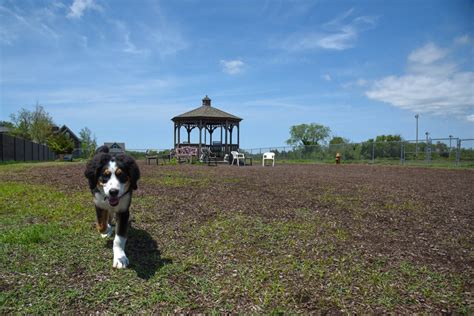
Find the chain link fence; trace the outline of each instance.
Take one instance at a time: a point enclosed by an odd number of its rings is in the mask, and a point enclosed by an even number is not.
[[[352,143],[306,146],[296,146],[264,147],[241,150],[246,154],[254,159],[261,159],[263,153],[268,152],[275,152],[277,161],[284,162],[334,162],[337,153],[339,153],[343,162],[356,162],[377,163],[400,164],[418,164],[464,166],[474,167],[474,139],[463,139],[455,138],[433,139],[429,139],[421,141],[409,140],[390,142],[374,142]]]

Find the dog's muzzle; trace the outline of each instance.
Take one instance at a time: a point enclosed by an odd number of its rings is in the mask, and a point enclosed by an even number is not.
[[[113,206],[115,206],[119,204],[120,198],[118,195],[119,194],[119,190],[113,189],[112,188],[109,192],[108,200],[110,205]]]

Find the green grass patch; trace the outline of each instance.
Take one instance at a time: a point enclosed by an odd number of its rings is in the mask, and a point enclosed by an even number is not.
[[[195,289],[210,300],[220,300],[227,297],[226,303],[237,303],[236,298],[243,293],[247,304],[254,306],[259,312],[270,313],[277,311],[296,311],[302,303],[321,311],[333,309],[367,311],[378,306],[384,310],[391,310],[401,304],[422,304],[426,301],[441,305],[447,303],[459,307],[458,311],[463,312],[462,292],[463,284],[460,278],[449,274],[441,274],[409,262],[391,265],[383,257],[374,261],[364,257],[363,253],[356,250],[343,252],[338,252],[338,243],[350,241],[350,234],[335,223],[328,223],[307,209],[294,210],[297,215],[292,221],[265,220],[240,214],[225,214],[203,226],[193,236],[192,257],[185,262],[192,266],[199,266],[201,275],[195,281]],[[355,301],[361,302],[359,307],[350,305]]]

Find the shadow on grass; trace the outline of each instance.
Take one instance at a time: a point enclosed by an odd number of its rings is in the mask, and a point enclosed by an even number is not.
[[[128,268],[136,271],[137,276],[145,280],[152,278],[159,269],[164,266],[172,263],[172,259],[161,258],[161,253],[156,242],[149,233],[144,230],[130,226],[128,230],[128,237],[125,249],[126,254],[129,260],[130,264]],[[109,240],[106,247],[112,248],[113,241]]]

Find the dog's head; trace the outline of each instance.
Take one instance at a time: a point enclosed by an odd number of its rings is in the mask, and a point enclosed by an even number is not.
[[[137,189],[137,182],[140,177],[140,171],[134,159],[127,155],[119,155],[115,157],[108,153],[108,151],[101,148],[99,148],[98,152],[91,161],[88,162],[85,171],[85,175],[89,182],[89,186],[92,191],[97,190],[105,196],[111,206],[117,206],[121,197],[129,192],[129,191]]]

